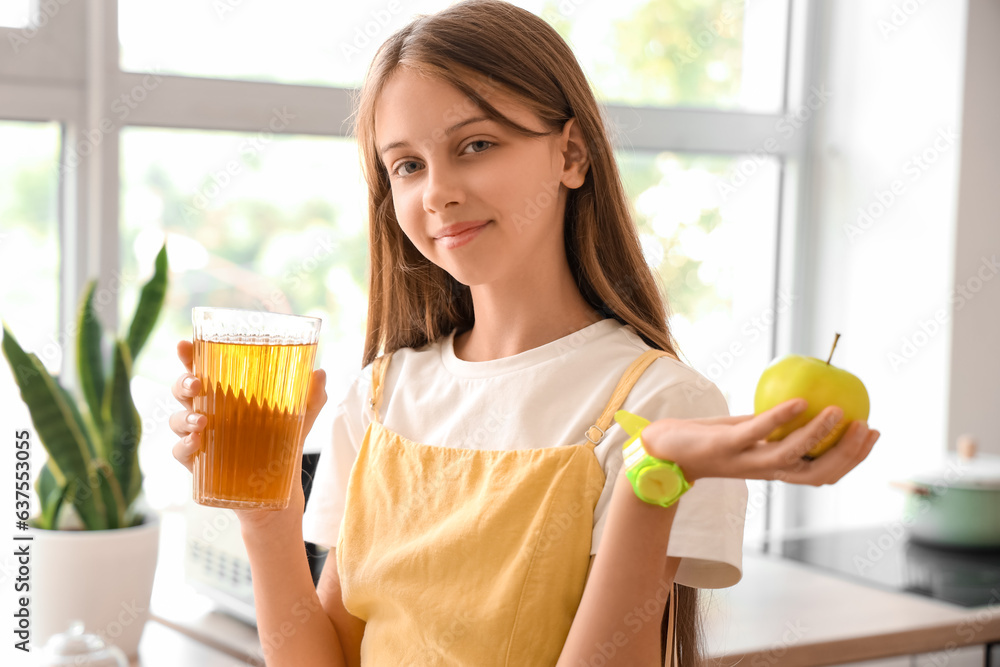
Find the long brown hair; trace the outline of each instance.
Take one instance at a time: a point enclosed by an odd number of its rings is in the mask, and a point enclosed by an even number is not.
[[[585,138],[590,166],[582,186],[568,191],[564,224],[565,246],[569,267],[584,299],[598,312],[632,326],[649,346],[680,356],[668,324],[669,308],[655,276],[643,257],[637,230],[606,129],[606,121],[575,55],[556,30],[535,14],[499,0],[465,0],[432,15],[421,15],[386,40],[376,53],[355,102],[355,128],[362,168],[369,190],[369,303],[362,368],[380,355],[405,347],[419,348],[453,332],[472,328],[474,317],[471,290],[424,257],[410,241],[395,219],[388,171],[376,149],[375,108],[386,81],[401,66],[451,83],[489,117],[529,136],[538,135],[503,116],[487,99],[491,90],[512,96],[533,111],[550,128],[560,128],[574,116]],[[682,667],[692,667],[700,662],[697,590],[679,585],[677,631]],[[666,611],[660,627],[665,642]]]

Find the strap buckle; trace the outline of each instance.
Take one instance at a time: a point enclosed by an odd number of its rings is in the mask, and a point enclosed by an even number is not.
[[[596,445],[602,440],[606,432],[595,424],[588,428],[585,433],[585,437],[592,443]],[[590,436],[590,432],[592,429],[596,429],[600,432],[600,436],[595,440]]]

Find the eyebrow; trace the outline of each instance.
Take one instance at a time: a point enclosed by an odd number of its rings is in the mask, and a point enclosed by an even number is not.
[[[491,120],[491,118],[484,116],[476,116],[464,120],[457,123],[445,131],[445,135],[448,136],[465,126],[475,123],[483,121]],[[396,141],[386,145],[381,148],[381,156],[393,148],[409,146],[408,142],[402,141]]]

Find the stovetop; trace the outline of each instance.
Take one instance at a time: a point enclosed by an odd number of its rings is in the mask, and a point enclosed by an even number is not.
[[[978,607],[1000,603],[1000,549],[986,550],[968,550],[928,545],[911,540],[903,528],[879,525],[868,527],[834,531],[806,536],[773,539],[757,548],[762,552],[800,562],[858,582],[895,592],[908,592],[966,607]]]

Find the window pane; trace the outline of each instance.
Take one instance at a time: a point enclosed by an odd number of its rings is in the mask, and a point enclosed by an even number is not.
[[[648,106],[693,106],[775,112],[782,106],[788,0],[768,0],[751,4],[730,0],[621,0],[612,3],[577,0],[520,0],[515,3],[543,17],[570,42],[601,100]],[[187,0],[164,3],[151,0],[134,0],[119,4],[119,32],[122,69],[199,76],[352,87],[360,86],[369,62],[382,42],[417,14],[431,13],[454,3],[447,0],[416,0],[399,4],[368,0],[351,3],[331,3],[318,0],[289,0],[280,4]]]
[[[637,224],[646,258],[657,274],[671,310],[670,325],[681,351],[680,358],[718,386],[727,400],[731,415],[753,413],[753,393],[760,374],[770,361],[770,345],[775,313],[771,298],[775,277],[780,165],[776,159],[753,156],[709,156],[666,152],[662,153],[624,153],[617,155],[628,194],[633,202]],[[747,539],[763,534],[765,481],[750,480],[746,532]],[[788,305],[779,303],[779,312]]]
[[[190,476],[169,453],[176,439],[166,420],[178,407],[169,388],[183,369],[175,353],[177,341],[192,338],[191,307],[200,305],[236,307],[316,316],[323,319],[317,365],[327,370],[330,401],[341,396],[351,375],[360,369],[367,304],[365,277],[367,243],[366,202],[355,143],[350,139],[275,137],[262,144],[259,136],[232,133],[128,128],[122,134],[121,266],[125,279],[139,287],[151,273],[154,258],[167,234],[171,271],[168,298],[154,334],[138,360],[133,388],[144,425],[142,463],[150,478],[146,494],[156,508],[190,499]],[[306,451],[318,451],[330,434],[333,410],[323,411],[306,442]],[[139,289],[125,289],[121,296],[121,320],[130,321]]]
[[[60,146],[60,126],[56,123],[21,123],[0,121],[0,200],[0,306],[1,316],[14,337],[25,351],[35,353],[52,375],[59,373],[62,361],[62,344],[74,342],[68,328],[59,329],[59,281],[58,170]],[[18,431],[29,430],[32,450],[32,478],[36,478],[47,457],[19,391],[9,364],[5,356],[0,363],[0,397],[6,425]],[[38,512],[37,498],[32,498],[32,515]]]
[[[32,0],[4,0],[0,5],[0,27],[19,28],[24,28],[28,26],[31,18]]]

